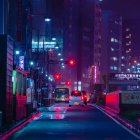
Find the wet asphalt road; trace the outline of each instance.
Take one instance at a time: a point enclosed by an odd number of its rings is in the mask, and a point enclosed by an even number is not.
[[[68,107],[68,105],[63,103],[59,103],[61,104],[57,104],[54,106],[49,108],[45,107],[40,108],[40,113],[33,117],[35,119],[32,121],[27,125],[12,136],[11,136],[10,140],[139,140],[131,134],[103,113],[94,107],[88,105],[84,107],[80,106],[76,106]]]

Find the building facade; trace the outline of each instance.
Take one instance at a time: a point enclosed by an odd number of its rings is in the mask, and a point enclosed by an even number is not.
[[[82,0],[78,1],[65,0],[64,3],[65,7],[64,11],[65,15],[64,24],[64,49],[65,57],[69,59],[70,57],[74,57],[76,61],[76,65],[75,67],[68,70],[68,74],[66,77],[67,79],[70,78],[73,84],[73,88],[75,89],[84,90],[89,90],[90,88],[90,82],[92,83],[92,87],[96,82],[98,83],[100,81],[96,81],[92,80],[89,76],[89,69],[91,69],[95,66],[96,69],[98,69],[98,75],[96,72],[96,76],[100,76],[99,75],[100,68],[101,38],[101,10],[100,6],[99,1],[92,1],[88,0],[86,1]],[[100,78],[96,77],[96,80]]]
[[[103,75],[106,74],[112,73],[116,73],[121,72],[121,65],[122,47],[122,18],[119,16],[118,16],[110,11],[103,11],[102,16],[102,35],[103,40],[102,41],[102,71]]]
[[[122,34],[123,38],[123,49],[122,54],[123,52],[122,61],[122,72],[129,73],[134,72],[135,70],[135,68],[133,68],[135,64],[136,65],[138,63],[138,59],[133,57],[132,54],[134,50],[134,44],[133,31],[133,27],[130,21],[129,20],[125,20],[124,18],[123,23],[123,36]]]

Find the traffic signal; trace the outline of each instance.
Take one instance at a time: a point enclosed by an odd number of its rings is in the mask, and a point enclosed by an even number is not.
[[[70,81],[66,81],[66,85],[69,86],[71,85],[71,82]]]
[[[68,64],[72,66],[73,65],[75,65],[75,60],[74,59],[70,59],[68,62]]]
[[[59,74],[55,74],[54,77],[54,79],[59,80],[61,79],[61,75]]]

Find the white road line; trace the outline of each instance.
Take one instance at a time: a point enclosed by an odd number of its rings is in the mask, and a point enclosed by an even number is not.
[[[130,130],[125,126],[123,125],[118,121],[110,115],[101,109],[101,108],[94,104],[95,105],[91,104],[89,105],[96,107],[98,109],[110,118],[120,126],[126,130],[131,134],[137,138],[140,139],[140,136],[139,136]]]

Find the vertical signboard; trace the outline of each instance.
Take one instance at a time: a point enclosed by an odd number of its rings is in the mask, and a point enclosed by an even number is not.
[[[21,67],[24,71],[24,56],[19,56],[19,63],[20,69]]]
[[[27,88],[26,95],[27,99],[26,97],[27,101],[26,99],[27,104],[30,104],[32,101],[32,96],[31,92],[32,94],[31,88]]]

